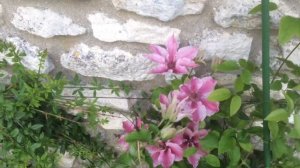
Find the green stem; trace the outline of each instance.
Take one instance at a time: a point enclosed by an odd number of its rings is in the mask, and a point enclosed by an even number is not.
[[[262,70],[263,90],[263,113],[264,119],[270,112],[270,70],[269,66],[270,58],[270,35],[269,4],[269,0],[262,0],[262,52]],[[263,138],[264,152],[264,156],[265,168],[270,168],[271,157],[270,144],[270,131],[268,127],[268,123],[265,119],[263,122]]]
[[[281,69],[285,63],[285,61],[289,60],[288,59],[300,45],[300,41],[293,49],[284,59],[284,61],[282,61],[282,62],[274,75],[272,80],[271,83],[273,83],[277,76],[278,76]]]

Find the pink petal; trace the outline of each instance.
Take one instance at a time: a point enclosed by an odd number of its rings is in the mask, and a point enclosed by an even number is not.
[[[174,35],[172,35],[168,40],[166,46],[169,54],[168,55],[168,62],[173,62],[176,58],[176,53],[179,46],[179,44],[176,39]]]
[[[135,130],[133,123],[129,121],[124,121],[123,124],[123,128],[126,133],[129,133]]]
[[[125,139],[125,135],[122,135],[118,141],[118,143],[121,148],[121,150],[126,151],[129,149],[129,145],[126,141]]]
[[[201,100],[201,102],[206,108],[206,112],[208,116],[212,116],[214,114],[219,111],[219,102],[211,102],[205,99],[203,100]]]
[[[178,98],[181,100],[187,97],[191,94],[192,94],[190,88],[186,85],[182,85],[180,88],[180,92]]]
[[[167,56],[168,53],[166,49],[160,46],[156,45],[153,45],[153,44],[149,46],[150,51],[151,51],[159,55],[163,56]]]
[[[205,129],[201,129],[199,132],[199,138],[202,139],[208,135],[208,131]]]
[[[160,148],[159,148],[155,146],[147,146],[146,149],[149,153],[151,155],[155,153],[160,152]]]
[[[157,152],[152,155],[151,156],[151,157],[153,161],[153,166],[156,167],[160,164],[159,160],[158,159],[160,155],[160,152]]]
[[[164,65],[160,65],[156,67],[149,72],[157,74],[161,73],[168,72],[168,67],[167,66],[163,64]]]
[[[191,91],[195,92],[199,92],[197,91],[202,87],[203,83],[202,82],[199,78],[193,77],[190,81],[189,83],[191,87]]]
[[[167,96],[163,94],[160,94],[160,98],[159,96],[160,103],[161,103],[167,106],[169,105],[169,101]]]
[[[177,65],[176,64],[174,71],[174,73],[179,74],[187,74],[188,72],[187,68],[185,66]]]
[[[184,66],[192,68],[198,67],[200,65],[196,64],[193,60],[186,58],[182,58],[178,60],[177,60],[176,64],[183,66]]]
[[[205,77],[199,80],[203,81],[201,82],[203,83],[199,91],[200,92],[206,96],[208,96],[214,89],[217,83],[217,81],[213,79],[213,78],[209,76],[210,77]]]
[[[154,54],[149,54],[143,55],[149,59],[154,62],[160,63],[164,63],[165,62],[165,58],[160,55],[153,53]]]
[[[183,150],[178,144],[170,142],[167,142],[166,144],[169,148],[170,146],[171,151],[175,156],[175,161],[181,161],[183,158]]]
[[[198,123],[190,122],[187,127],[188,128],[193,131],[194,131],[198,130],[199,124]]]
[[[180,48],[177,53],[177,57],[180,58],[187,58],[192,59],[196,57],[198,53],[198,49],[190,46],[188,46],[186,47]]]
[[[142,123],[143,123],[141,119],[139,118],[137,118],[136,121],[136,126],[140,129],[142,127]]]
[[[183,140],[182,134],[180,134],[171,139],[171,142],[178,144],[182,144]]]
[[[174,162],[175,158],[175,155],[171,153],[171,149],[166,149],[168,150],[163,150],[161,151],[159,156],[158,158],[158,162],[160,162],[163,168],[170,168]]]
[[[206,155],[206,152],[202,151],[203,150],[198,149],[197,153],[196,153],[188,158],[188,162],[192,165],[193,165],[193,168],[197,168],[198,164],[199,164],[199,160],[204,156]]]
[[[198,107],[197,110],[196,110],[193,112],[191,120],[194,122],[198,123],[199,121],[203,121],[206,117],[207,116],[206,112],[206,108],[205,107],[201,105],[201,106]]]

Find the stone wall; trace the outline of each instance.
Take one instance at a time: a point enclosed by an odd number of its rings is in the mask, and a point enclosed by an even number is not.
[[[21,61],[28,69],[37,70],[38,62],[37,53],[43,49],[47,49],[49,53],[49,58],[45,63],[43,73],[54,73],[60,71],[64,72],[67,76],[71,76],[79,72],[87,85],[92,77],[97,77],[101,80],[111,79],[117,81],[128,81],[134,84],[136,90],[149,89],[164,84],[164,78],[146,73],[154,65],[144,58],[143,54],[148,52],[148,44],[164,44],[169,35],[174,35],[181,40],[181,45],[194,45],[200,49],[199,57],[203,57],[208,62],[217,58],[237,60],[241,58],[253,60],[260,64],[261,56],[261,23],[259,14],[252,15],[247,13],[260,2],[260,0],[0,0],[0,28],[1,38],[10,41],[28,55]],[[272,57],[287,55],[299,40],[295,40],[284,46],[279,46],[276,37],[280,18],[285,15],[300,17],[300,0],[273,0],[279,5],[279,9],[271,12],[272,37],[271,52]],[[127,100],[119,102],[112,100],[99,100],[99,104],[109,105],[125,111],[129,109]],[[289,58],[300,65],[300,48]],[[197,71],[200,75],[206,73],[210,66],[209,64],[200,66]],[[271,61],[273,68],[278,64],[274,57]],[[112,126],[108,124],[107,129],[121,128],[118,126]],[[104,93],[99,93],[111,96],[110,92]],[[4,55],[0,53],[0,60]],[[2,78],[7,78],[8,74]],[[123,117],[119,117],[120,122]],[[230,76],[227,80],[231,81]]]

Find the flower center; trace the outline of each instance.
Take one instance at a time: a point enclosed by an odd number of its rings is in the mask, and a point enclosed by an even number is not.
[[[197,93],[193,93],[189,96],[190,100],[191,100],[195,102],[197,102],[199,99],[199,97]]]
[[[175,63],[174,62],[170,62],[167,64],[169,70],[170,69],[174,69],[175,67]]]

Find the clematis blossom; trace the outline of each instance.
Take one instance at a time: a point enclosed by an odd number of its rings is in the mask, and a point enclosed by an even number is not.
[[[132,133],[130,132],[136,131],[136,129],[141,129],[142,127],[142,123],[143,123],[141,119],[139,118],[137,118],[136,121],[136,125],[135,125],[130,121],[124,121],[122,126],[125,133],[125,134],[121,135],[121,137],[119,139],[118,144],[120,145],[121,149],[125,151],[129,149],[129,144],[126,142],[125,137],[126,139],[126,134]]]
[[[166,142],[162,142],[164,141],[159,142],[157,146],[150,146],[146,147],[146,149],[149,153],[153,161],[153,166],[156,167],[160,165],[164,168],[170,168],[174,163],[174,161],[181,161],[183,158],[183,149],[177,144],[170,140]]]
[[[187,108],[188,107],[192,113],[187,114],[190,119],[195,122],[203,121],[207,116],[211,116],[217,112],[219,111],[219,102],[210,102],[207,98],[214,89],[216,85],[217,82],[211,77],[207,77],[201,78],[193,77],[190,81],[180,87],[180,92],[178,95],[178,99],[181,100],[185,100],[187,104]]]
[[[168,96],[161,94],[159,98],[162,116],[163,119],[167,119],[174,122],[174,121],[178,121],[187,116],[188,116],[189,112],[184,110],[190,110],[190,109],[185,107],[186,105],[185,100],[187,99],[178,100],[179,91],[177,90],[174,91],[170,92]]]
[[[208,131],[204,129],[200,130],[198,130],[198,124],[197,124],[193,122],[189,123],[187,127],[182,134],[177,135],[173,140],[175,142],[181,146],[184,150],[188,148],[193,147],[197,149],[196,153],[189,157],[188,158],[188,162],[195,168],[198,166],[199,160],[207,154],[204,150],[201,149],[201,145],[199,144],[199,140],[204,138],[208,133]]]
[[[152,61],[157,63],[158,65],[149,72],[157,74],[162,74],[168,72],[174,73],[177,74],[184,74],[188,73],[188,68],[193,68],[198,66],[194,61],[193,59],[197,56],[198,52],[198,49],[190,46],[188,46],[178,49],[179,47],[179,43],[176,39],[174,35],[168,39],[166,46],[166,48],[156,45],[150,45],[150,50],[154,53],[145,55],[146,57]]]

